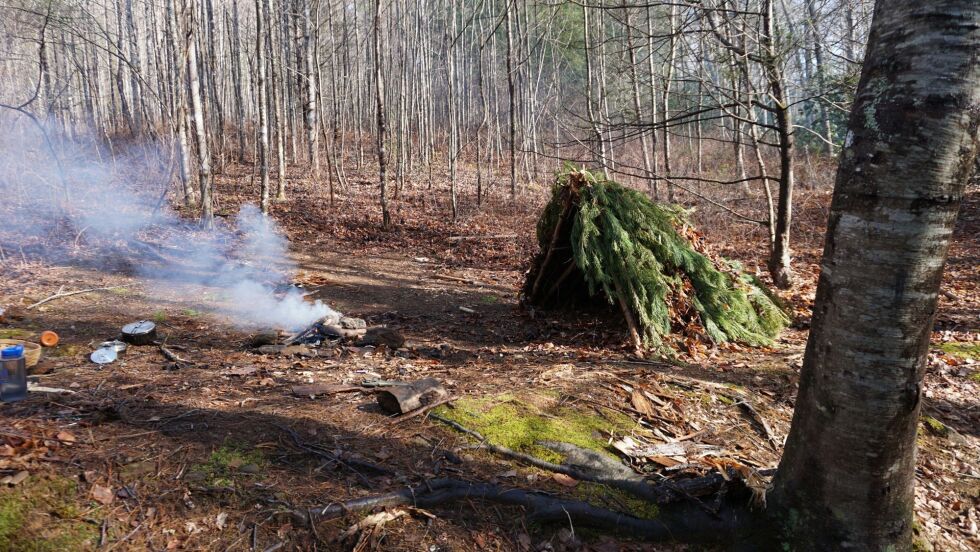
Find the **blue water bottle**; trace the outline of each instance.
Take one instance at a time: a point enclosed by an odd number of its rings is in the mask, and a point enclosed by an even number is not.
[[[8,346],[0,351],[0,402],[14,402],[26,398],[27,390],[26,360],[24,354],[24,345]]]

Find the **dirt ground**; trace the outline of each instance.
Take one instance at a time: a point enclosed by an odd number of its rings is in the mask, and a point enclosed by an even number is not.
[[[392,491],[440,476],[483,481],[592,501],[607,508],[636,513],[636,506],[612,493],[471,447],[477,442],[435,420],[418,417],[395,424],[367,392],[296,397],[293,386],[436,377],[454,394],[491,411],[502,404],[527,405],[546,418],[575,413],[606,421],[613,431],[592,438],[608,443],[627,437],[653,442],[682,442],[714,450],[711,455],[636,463],[655,478],[709,473],[724,460],[755,469],[775,468],[789,425],[806,332],[829,192],[802,190],[798,217],[797,288],[783,296],[794,310],[795,322],[769,350],[733,346],[687,351],[672,362],[638,361],[629,355],[622,329],[607,317],[521,311],[516,302],[523,271],[534,251],[534,213],[544,200],[543,190],[515,202],[498,200],[453,224],[445,220],[445,207],[420,190],[406,190],[397,205],[395,231],[380,231],[368,180],[352,179],[357,199],[343,199],[331,209],[324,192],[297,181],[290,200],[276,207],[300,269],[295,280],[339,311],[402,331],[408,342],[398,351],[348,345],[319,349],[313,357],[257,354],[246,346],[252,332],[205,313],[208,297],[163,292],[123,271],[96,272],[83,262],[45,264],[8,258],[0,282],[0,306],[15,307],[0,328],[0,337],[35,339],[41,330],[56,330],[62,343],[46,352],[35,382],[62,392],[34,392],[23,402],[0,405],[0,478],[11,477],[0,488],[0,550],[427,550],[669,550],[671,545],[647,545],[623,535],[528,521],[521,509],[468,500],[408,515],[341,537],[365,512],[310,525],[289,512]],[[980,497],[980,243],[980,193],[973,190],[964,206],[951,255],[930,356],[917,472],[916,509],[917,545],[937,550],[977,550]],[[117,336],[122,325],[138,319],[156,320],[169,348],[192,364],[175,369],[156,347],[132,347],[119,361],[100,368],[87,360],[94,345]],[[703,227],[712,248],[758,268],[763,253],[755,233],[714,222]],[[234,213],[245,176],[230,174],[221,181],[221,213]],[[60,291],[111,286],[127,286],[59,299],[28,311],[24,307]],[[375,474],[328,460],[339,455],[385,467]],[[654,414],[643,414],[635,390],[652,395]],[[715,220],[717,214],[705,210],[695,220]],[[738,405],[749,401],[757,416]],[[768,422],[771,439],[758,418]]]

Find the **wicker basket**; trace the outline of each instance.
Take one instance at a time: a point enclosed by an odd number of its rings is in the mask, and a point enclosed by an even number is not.
[[[24,345],[25,352],[24,350],[26,365],[28,367],[33,367],[39,362],[41,355],[41,346],[35,343],[21,340],[9,339],[0,339],[0,349],[8,346],[21,344]]]

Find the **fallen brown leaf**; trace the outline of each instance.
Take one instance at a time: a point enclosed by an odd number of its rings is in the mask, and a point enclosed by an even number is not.
[[[92,486],[90,496],[96,501],[104,505],[109,505],[115,500],[115,493],[109,488],[96,484]]]
[[[568,487],[575,487],[579,481],[565,474],[559,473],[555,473],[552,477],[554,481],[561,485]]]

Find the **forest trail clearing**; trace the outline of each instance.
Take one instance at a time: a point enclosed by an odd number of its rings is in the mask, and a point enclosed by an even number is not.
[[[489,452],[465,449],[475,442],[430,418],[393,425],[368,393],[297,397],[291,391],[294,386],[435,377],[463,401],[439,412],[480,424],[479,416],[524,416],[556,423],[543,425],[600,447],[625,437],[652,443],[674,441],[721,449],[716,458],[691,455],[687,472],[708,473],[719,457],[758,469],[775,467],[778,457],[756,417],[766,420],[777,444],[787,433],[806,329],[788,329],[773,350],[730,348],[679,358],[678,363],[637,363],[625,354],[623,333],[614,322],[543,312],[534,319],[517,309],[516,294],[522,279],[518,256],[486,263],[476,256],[438,256],[439,248],[401,247],[382,254],[355,240],[334,248],[296,237],[308,224],[286,227],[300,269],[296,280],[339,311],[403,331],[407,347],[395,352],[354,347],[322,348],[316,357],[261,356],[246,349],[249,334],[203,313],[192,298],[148,292],[146,283],[122,274],[96,273],[75,265],[14,267],[0,292],[5,304],[34,302],[64,289],[119,286],[130,287],[54,300],[3,326],[2,332],[56,330],[63,339],[44,362],[50,372],[37,377],[43,386],[70,390],[70,394],[35,393],[26,401],[5,406],[0,452],[5,475],[28,471],[28,479],[0,490],[0,544],[87,549],[101,542],[112,549],[267,550],[281,543],[285,549],[348,549],[362,534],[385,550],[516,550],[548,541],[557,550],[664,549],[558,525],[526,525],[519,508],[472,501],[432,509],[433,516],[402,515],[375,532],[366,529],[344,544],[333,540],[364,514],[320,523],[315,532],[296,525],[286,511],[398,490],[428,478],[448,476],[543,491],[637,514],[636,502],[593,483],[568,481]],[[926,381],[926,419],[920,435],[917,511],[920,529],[940,549],[968,549],[976,544],[976,500],[980,485],[977,363],[968,346],[935,344]],[[156,347],[133,347],[117,362],[100,368],[86,360],[92,346],[116,335],[123,324],[143,318],[155,319],[167,344],[195,365],[170,371]],[[976,219],[964,216],[950,263],[953,286],[970,285],[977,245],[962,232],[976,226]],[[366,474],[333,466],[302,447],[312,445],[384,466],[390,473]],[[958,304],[945,306],[938,323],[963,327],[963,313],[977,313],[972,295],[959,292]],[[652,395],[655,416],[642,416],[633,389]],[[613,429],[610,436],[576,422],[582,413]],[[677,459],[645,463],[651,472],[678,476],[664,467]],[[737,405],[743,399],[753,405],[754,415]],[[490,436],[507,444],[506,432]],[[970,332],[947,334],[958,340]]]

